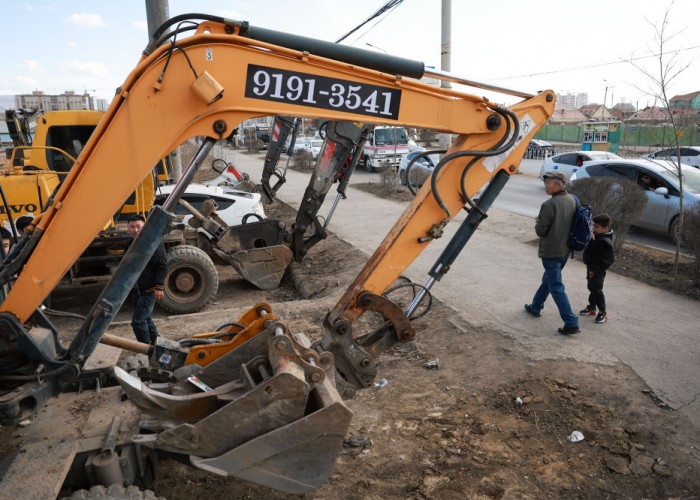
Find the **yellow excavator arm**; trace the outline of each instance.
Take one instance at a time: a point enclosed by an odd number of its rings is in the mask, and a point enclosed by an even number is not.
[[[323,484],[329,475],[352,416],[339,395],[347,397],[374,381],[376,356],[397,341],[409,341],[414,335],[407,313],[381,295],[462,209],[468,209],[468,218],[430,274],[432,281],[441,279],[509,176],[516,173],[530,139],[554,112],[555,99],[552,90],[535,95],[493,87],[442,73],[438,77],[523,98],[510,108],[477,96],[420,82],[424,69],[422,63],[250,26],[246,23],[198,14],[174,18],[156,33],[136,68],[128,77],[30,236],[23,237],[0,267],[0,281],[20,273],[0,308],[0,354],[22,358],[27,366],[21,374],[0,370],[0,383],[37,380],[38,376],[56,392],[70,386],[119,307],[159,240],[176,200],[215,141],[228,137],[243,120],[270,115],[321,118],[329,120],[423,128],[457,135],[451,146],[421,190],[325,320],[323,339],[315,343],[289,331],[265,303],[256,305],[228,330],[197,336],[189,344],[161,339],[155,347],[144,346],[157,366],[172,372],[169,389],[155,388],[116,368],[116,378],[134,405],[167,424],[135,439],[139,452],[149,448],[187,456],[192,465],[221,475],[231,475],[292,493],[304,493]],[[37,308],[110,217],[160,159],[190,137],[205,136],[204,143],[162,209],[155,207],[144,228],[68,349],[59,346]],[[357,318],[369,309],[385,318],[387,325],[360,342],[351,329]],[[18,404],[1,408],[15,420],[29,401],[53,394],[33,386],[14,396]],[[192,36],[176,39],[191,23],[177,24],[191,18],[202,19]],[[200,341],[230,343],[213,349]],[[486,185],[476,204],[471,198]],[[119,173],[114,172],[115,157],[119,159]]]
[[[161,158],[191,136],[205,136],[219,139],[231,133],[242,121],[262,115],[284,115],[382,123],[431,129],[459,135],[449,152],[472,150],[485,151],[503,140],[508,121],[495,113],[496,105],[483,98],[432,86],[416,81],[248,38],[245,23],[218,23],[210,21],[199,24],[195,35],[177,42],[177,50],[164,44],[145,56],[123,84],[38,226],[41,237],[1,310],[11,312],[24,322],[46,297],[108,219]],[[445,216],[425,189],[393,230],[372,261],[372,272],[363,279],[365,289],[380,293],[425,247],[418,240]],[[471,196],[500,169],[515,173],[530,138],[552,113],[555,95],[550,90],[510,108],[522,124],[521,134],[496,165],[481,160],[471,168],[464,182]],[[440,172],[439,185],[452,186],[441,194],[452,216],[465,205],[458,189],[461,172],[470,158],[464,157]],[[201,86],[214,85],[216,94],[202,97]],[[114,157],[119,158],[119,173],[114,175]],[[392,263],[380,267],[378,260]]]

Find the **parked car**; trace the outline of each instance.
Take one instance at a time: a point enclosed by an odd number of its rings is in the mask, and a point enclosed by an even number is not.
[[[415,161],[411,167],[410,172],[408,170],[408,165],[416,156],[425,151],[425,148],[421,148],[410,152],[402,156],[399,165],[398,170],[400,181],[403,185],[408,185],[409,176],[412,187],[416,187],[420,186],[432,175],[433,171],[439,160],[436,155],[429,155]]]
[[[310,139],[305,142],[303,149],[309,153],[314,160],[318,158],[321,149],[323,145],[323,139]]]
[[[572,181],[588,177],[603,177],[624,178],[646,187],[647,204],[634,225],[652,231],[666,233],[670,235],[674,242],[678,239],[678,217],[680,210],[680,196],[679,179],[676,166],[671,162],[665,160],[631,159],[621,159],[617,160],[601,160],[588,162],[570,177]],[[692,204],[700,202],[700,170],[683,164],[681,169],[684,179],[684,205],[687,209]],[[651,178],[651,186],[643,183],[641,177],[645,175]]]
[[[253,222],[267,218],[259,194],[244,192],[229,188],[214,186],[207,186],[200,184],[190,184],[181,198],[188,202],[195,208],[200,210],[205,200],[210,198],[214,200],[219,207],[217,211],[219,217],[230,226],[242,224],[244,217],[249,214],[256,214],[248,221]],[[161,206],[172,191],[175,185],[167,185],[159,187],[155,203]],[[175,215],[182,216],[185,225],[192,216],[185,208],[178,204],[174,211]]]
[[[546,172],[558,172],[563,173],[568,179],[574,173],[586,162],[595,160],[612,159],[620,159],[619,156],[613,153],[602,151],[576,151],[563,153],[550,157],[546,158],[540,170],[539,177],[541,180]]]
[[[555,154],[555,149],[553,145],[545,141],[536,139],[532,139],[528,145],[524,157],[526,159],[542,159],[547,158]]]
[[[688,147],[680,147],[681,163],[689,165],[700,169],[700,146],[692,146]],[[662,160],[668,160],[673,162],[677,162],[677,152],[676,148],[668,148],[656,152],[643,155],[642,158],[653,160],[661,159]]]
[[[294,146],[291,152],[292,155],[300,150],[304,149],[305,145],[309,138],[302,136],[297,136],[295,140]],[[291,142],[291,133],[287,138],[284,147],[284,153],[289,153],[289,149]]]

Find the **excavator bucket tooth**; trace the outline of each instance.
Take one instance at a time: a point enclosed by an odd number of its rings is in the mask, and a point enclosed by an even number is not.
[[[285,270],[293,260],[293,256],[291,250],[287,247],[283,245],[252,249],[238,252],[228,257],[229,261],[234,268],[243,278],[262,290],[272,290],[278,287],[284,275]]]

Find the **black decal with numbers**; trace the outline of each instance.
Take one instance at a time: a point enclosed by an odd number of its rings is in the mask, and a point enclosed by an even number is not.
[[[245,92],[245,97],[340,111],[376,117],[397,120],[402,90],[345,80],[334,79],[317,75],[255,65],[248,65]]]

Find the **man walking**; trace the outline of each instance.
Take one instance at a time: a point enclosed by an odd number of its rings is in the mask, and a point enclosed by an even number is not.
[[[151,344],[155,343],[158,335],[157,329],[151,317],[156,300],[161,300],[164,294],[164,282],[167,271],[166,251],[162,241],[147,264],[132,291],[132,296],[134,307],[131,324],[133,330],[138,341],[144,343]],[[145,224],[145,218],[141,215],[137,214],[131,216],[128,220],[127,230],[134,240],[138,235]]]
[[[576,207],[576,200],[566,192],[566,177],[560,172],[551,172],[544,175],[546,192],[552,197],[541,205],[540,211],[536,221],[535,230],[539,240],[538,255],[542,261],[544,271],[541,284],[534,296],[531,303],[524,306],[526,311],[534,317],[539,317],[547,297],[551,294],[561,317],[564,322],[564,326],[558,329],[559,333],[566,335],[580,333],[578,317],[572,310],[562,279],[562,271],[567,261],[570,250],[568,246],[568,238]]]

